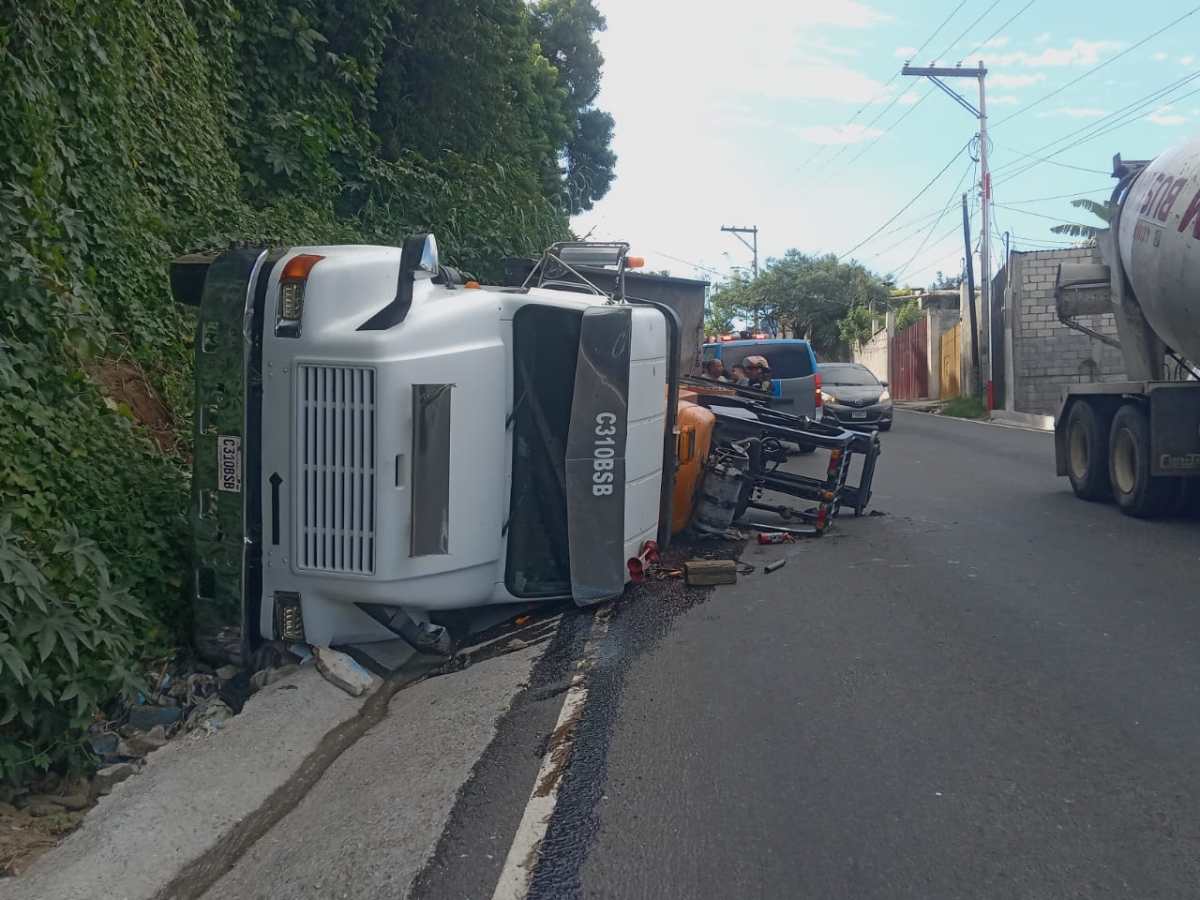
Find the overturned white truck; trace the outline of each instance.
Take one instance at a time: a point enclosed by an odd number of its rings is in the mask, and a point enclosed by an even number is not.
[[[460,611],[569,597],[585,605],[618,595],[628,577],[627,563],[653,539],[669,539],[673,436],[677,321],[665,306],[628,299],[592,288],[574,267],[604,265],[620,275],[630,261],[627,244],[555,244],[521,287],[484,287],[439,264],[434,237],[421,234],[402,246],[332,246],[232,250],[213,258],[186,257],[171,267],[175,298],[198,307],[193,504],[194,588],[198,641],[211,652],[248,654],[270,639],[323,645],[358,645],[401,637],[419,651],[446,652]]]

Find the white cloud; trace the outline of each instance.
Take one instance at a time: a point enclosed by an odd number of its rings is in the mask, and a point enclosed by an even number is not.
[[[852,124],[841,126],[834,126],[822,125],[796,129],[795,132],[804,142],[826,145],[859,144],[880,135],[882,131],[876,128],[868,128],[859,124]]]
[[[1014,95],[999,95],[1001,96],[989,97],[987,100],[989,106],[998,106],[1015,105],[1019,103],[1019,99]]]
[[[1195,57],[1191,55],[1187,55],[1182,57],[1181,57],[1179,61],[1181,65],[1187,66],[1191,66],[1195,61]]]
[[[919,94],[915,91],[910,90],[902,95],[898,99],[898,103],[902,105],[909,106],[913,105],[919,101]]]
[[[1174,106],[1169,104],[1160,107],[1151,114],[1147,116],[1145,120],[1157,125],[1168,127],[1180,125],[1188,121],[1187,116],[1172,112]]]
[[[1069,118],[1086,119],[1099,118],[1108,115],[1108,111],[1104,109],[1092,107],[1062,107],[1042,113],[1038,116],[1043,118],[1064,116]]]
[[[1165,52],[1160,51],[1153,54],[1152,57],[1153,60],[1159,62],[1165,61],[1169,58],[1169,54]]]
[[[825,0],[819,3],[801,3],[799,11],[807,25],[825,25],[849,28],[866,28],[892,21],[893,16],[881,12],[866,4],[850,0]]]
[[[1051,38],[1051,34],[1048,32],[1044,32],[1035,37],[1035,43],[1040,44],[1048,43]]]
[[[905,60],[911,60],[917,51],[917,48],[909,46],[902,47],[899,47],[894,50],[893,56],[898,59]]]
[[[1106,55],[1122,47],[1120,42],[1103,40],[1099,41],[1089,41],[1076,39],[1067,47],[1048,47],[1035,54],[1019,51],[999,56],[991,60],[992,65],[1002,66],[1021,65],[1034,68],[1076,65],[1083,66],[1094,66]]]
[[[992,47],[997,48],[1006,46],[1010,42],[1010,38],[1004,35],[1000,35],[985,42],[982,46],[987,47]]]
[[[1041,73],[1016,75],[1000,73],[987,76],[987,82],[989,86],[998,87],[1008,87],[1013,88],[1029,86],[1045,80],[1045,75]]]

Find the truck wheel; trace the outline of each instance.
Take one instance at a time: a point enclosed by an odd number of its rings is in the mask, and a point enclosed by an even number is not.
[[[1150,442],[1149,424],[1146,416],[1140,408],[1131,404],[1122,405],[1114,417],[1109,437],[1109,474],[1114,498],[1123,513],[1140,518],[1151,518],[1162,514],[1170,509],[1178,491],[1177,478],[1151,477]]]
[[[1068,477],[1075,494],[1082,499],[1093,501],[1108,500],[1112,495],[1108,467],[1108,433],[1099,420],[1095,409],[1085,401],[1076,401],[1069,412],[1066,430],[1067,460]]]

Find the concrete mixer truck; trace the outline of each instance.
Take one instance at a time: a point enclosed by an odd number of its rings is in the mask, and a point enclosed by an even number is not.
[[[1186,504],[1200,477],[1200,284],[1200,136],[1147,161],[1114,160],[1113,216],[1110,228],[1097,239],[1104,264],[1061,264],[1056,285],[1056,308],[1061,322],[1120,348],[1128,381],[1074,385],[1065,393],[1056,423],[1055,444],[1057,474],[1068,477],[1076,495],[1090,501],[1114,500],[1123,513],[1139,517],[1158,516]],[[1088,317],[1106,313],[1114,315],[1118,336],[1115,340],[1090,326]]]

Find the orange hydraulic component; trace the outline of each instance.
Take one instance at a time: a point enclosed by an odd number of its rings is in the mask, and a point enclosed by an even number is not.
[[[704,465],[709,453],[716,416],[708,409],[688,401],[680,400],[677,409],[677,430],[676,475],[672,503],[671,533],[676,535],[687,526],[693,514],[699,488],[704,472]]]

